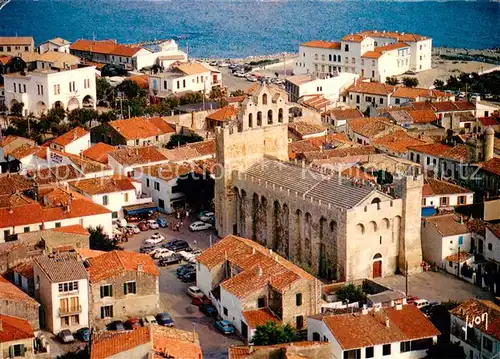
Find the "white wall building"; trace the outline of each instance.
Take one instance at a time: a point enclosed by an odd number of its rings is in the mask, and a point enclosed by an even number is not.
[[[486,226],[484,255],[487,260],[491,260],[497,263],[497,267],[500,267],[500,226],[497,225]]]
[[[89,327],[89,304],[88,275],[82,261],[79,260],[76,253],[62,252],[64,253],[45,255],[34,258],[34,267],[35,293],[36,298],[42,305],[45,325],[52,333],[57,334],[64,329],[68,329],[72,332],[76,331],[80,328]]]
[[[312,74],[322,77],[335,72],[344,72],[353,73],[382,82],[389,76],[402,74],[408,70],[419,71],[430,69],[431,65],[432,39],[421,35],[400,33],[396,32],[365,31],[354,34],[346,35],[340,42],[334,42],[314,40],[299,45],[299,56],[294,65],[294,74]]]
[[[64,134],[52,140],[51,139],[50,147],[56,150],[77,155],[89,148],[91,144],[90,136],[90,132],[80,127],[76,127]]]
[[[45,41],[38,46],[38,52],[41,54],[48,52],[53,51],[68,53],[70,52],[70,42],[66,40],[59,37],[53,39]]]
[[[77,108],[86,107],[95,108],[96,94],[95,66],[88,66],[86,67],[74,68],[65,70],[39,69],[29,72],[23,72],[4,75],[5,87],[5,103],[10,108],[15,103],[24,103],[23,116],[32,113],[36,116],[44,115],[50,108],[61,108],[70,111]]]
[[[437,337],[440,333],[426,317],[413,305],[398,305],[394,307],[375,309],[377,308],[364,309],[360,312],[335,315],[317,315],[308,317],[308,341],[326,341],[330,343],[332,348],[332,358],[393,358],[410,359],[424,358],[428,348],[437,342]],[[413,325],[404,325],[411,322]]]
[[[316,94],[321,95],[326,99],[336,103],[339,99],[342,92],[348,87],[352,85],[360,76],[356,74],[342,73],[336,73],[333,76],[321,79],[313,75],[297,75],[286,78],[285,86],[286,90],[289,95],[289,100],[296,103],[298,99],[306,95],[312,95]]]

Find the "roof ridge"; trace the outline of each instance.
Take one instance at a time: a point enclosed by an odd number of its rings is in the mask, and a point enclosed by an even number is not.
[[[118,256],[118,251],[116,250],[111,251],[113,252],[113,253],[116,257],[124,270],[126,270],[126,267],[121,258],[119,254]]]

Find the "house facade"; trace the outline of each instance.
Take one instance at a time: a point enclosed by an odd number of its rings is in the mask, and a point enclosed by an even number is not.
[[[4,315],[0,315],[1,330],[0,331],[0,356],[3,358],[11,358],[46,359],[50,358],[50,349],[45,339],[35,337],[35,334],[29,322],[21,318]]]
[[[0,276],[0,314],[2,315],[16,317],[25,319],[29,324],[33,331],[37,331],[41,329],[39,312],[40,306],[38,302],[6,279],[2,276]],[[10,251],[11,255],[15,255],[15,251]]]
[[[59,37],[58,37],[46,41],[41,43],[38,47],[38,52],[41,54],[52,51],[59,52],[70,53],[70,42],[66,40]]]
[[[0,55],[7,55],[18,56],[23,53],[28,52],[34,52],[34,41],[33,37],[0,37]]]
[[[84,151],[90,147],[90,132],[80,127],[76,127],[64,134],[50,141],[50,147],[56,150],[63,152],[79,155]]]

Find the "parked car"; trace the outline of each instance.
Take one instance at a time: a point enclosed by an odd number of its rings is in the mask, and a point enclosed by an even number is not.
[[[112,222],[112,224],[117,226],[118,228],[122,228],[127,226],[127,221],[124,219],[114,219]]]
[[[209,229],[213,226],[210,224],[205,222],[197,221],[195,222],[194,222],[189,226],[189,230],[192,231],[200,231]]]
[[[147,316],[142,319],[143,325],[144,326],[156,325],[158,324],[155,317],[151,315],[150,315],[148,316]]]
[[[58,334],[58,338],[59,338],[61,342],[65,343],[69,343],[74,342],[74,338],[70,330],[66,329],[62,329]]]
[[[149,227],[149,229],[158,229],[159,227],[159,225],[157,221],[155,220],[148,220],[147,223]]]
[[[170,327],[174,325],[174,322],[169,313],[165,312],[161,313],[159,313],[156,317],[156,318],[158,325]]]
[[[168,227],[168,223],[167,219],[163,217],[159,217],[157,220],[158,225],[163,228],[164,228]]]
[[[78,329],[76,334],[79,339],[84,342],[89,342],[91,333],[90,334],[90,329],[86,327],[85,327]]]
[[[135,234],[140,233],[140,230],[137,225],[132,224],[128,224],[126,227],[128,231],[129,230],[131,231]]]
[[[157,248],[157,246],[151,243],[144,243],[140,248],[140,253],[143,253],[148,254]]]
[[[204,211],[206,212],[201,212],[199,216],[198,215],[198,220],[203,221],[205,221],[215,216],[215,213],[210,211]]]
[[[157,232],[156,232],[147,239],[146,239],[145,243],[148,243],[157,244],[163,241],[165,238],[164,236]]]
[[[185,251],[190,252],[191,250],[190,246],[189,245],[186,241],[180,240],[178,240],[178,241],[170,246],[169,249],[175,252]]]
[[[206,296],[202,296],[204,297],[193,297],[191,303],[192,304],[196,306],[200,306],[202,304],[211,304],[210,298],[209,300]]]
[[[235,333],[234,332],[234,328],[228,321],[224,320],[219,320],[215,322],[215,327],[222,333],[227,335]]]
[[[168,249],[159,247],[156,251],[155,249],[155,255],[154,253],[153,258],[158,259],[165,258],[163,257],[169,256],[173,254],[174,254],[174,252]]]
[[[167,248],[169,249],[176,243],[182,240],[176,239],[170,239],[172,240],[168,240],[165,244],[164,242],[162,245],[163,248]]]
[[[214,317],[218,315],[217,309],[211,304],[206,304],[204,303],[199,306],[200,311],[206,315],[210,317]]]
[[[126,330],[123,322],[118,320],[111,323],[110,326],[109,326],[111,330],[120,331]]]
[[[187,283],[194,282],[196,279],[196,273],[195,271],[193,272],[189,272],[185,274],[181,277],[181,281],[185,283]]]
[[[200,297],[200,298],[204,296],[203,292],[197,287],[195,286],[189,286],[187,290],[188,295],[194,298],[195,297]]]
[[[195,267],[191,264],[186,264],[181,266],[176,270],[177,276],[179,276],[180,277],[186,273],[192,271],[196,271]]]
[[[128,329],[134,329],[139,328],[141,327],[140,320],[137,318],[130,318],[125,321],[124,326]]]
[[[422,309],[421,308],[428,305],[429,304],[428,300],[424,299],[418,299],[414,301],[413,305],[415,305],[418,309]]]
[[[407,304],[414,304],[415,300],[419,299],[418,297],[414,296],[407,296],[406,299]]]
[[[137,226],[138,226],[138,228],[142,231],[147,231],[149,228],[149,226],[147,222],[141,221],[143,222],[139,222]]]
[[[425,314],[423,315],[430,316],[432,312],[432,311],[442,305],[438,302],[432,302],[419,309]]]
[[[176,264],[181,262],[182,258],[179,254],[175,253],[172,254],[168,256],[162,256],[159,262],[159,265],[162,266],[167,266],[172,264]]]

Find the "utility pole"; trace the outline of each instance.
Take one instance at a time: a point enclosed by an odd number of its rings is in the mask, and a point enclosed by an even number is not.
[[[457,277],[460,278],[460,246],[458,246],[458,260],[457,273]]]
[[[405,292],[407,298],[409,293],[408,282],[408,261],[405,261]]]

